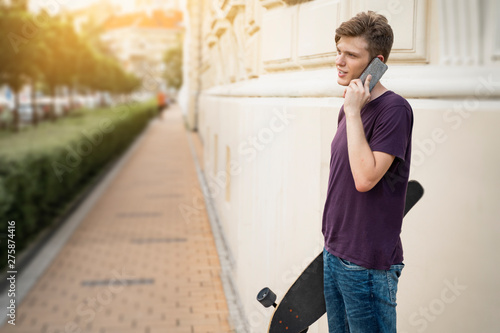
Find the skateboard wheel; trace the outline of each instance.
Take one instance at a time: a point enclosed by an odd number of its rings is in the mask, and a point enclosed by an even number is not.
[[[264,288],[259,292],[257,296],[257,300],[266,308],[272,306],[276,307],[276,303],[275,302],[277,297],[275,293],[267,287],[265,288]]]

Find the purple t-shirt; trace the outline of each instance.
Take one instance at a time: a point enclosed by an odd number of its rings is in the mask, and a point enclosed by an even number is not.
[[[386,152],[396,157],[386,174],[371,190],[363,193],[356,190],[349,162],[347,143],[346,122],[343,105],[339,114],[337,131],[331,145],[330,173],[327,196],[323,216],[322,229],[325,240],[325,247],[331,254],[369,269],[389,269],[391,265],[401,263],[403,259],[403,251],[400,236],[404,211],[405,198],[410,166],[411,148],[411,138],[413,123],[413,113],[410,105],[404,98],[391,91],[388,91],[366,105],[361,111],[361,116],[365,134],[372,151]]]

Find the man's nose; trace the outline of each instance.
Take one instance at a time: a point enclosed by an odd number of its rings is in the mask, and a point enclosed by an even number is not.
[[[343,66],[345,64],[344,59],[345,58],[341,55],[337,55],[336,57],[335,64],[341,66]]]

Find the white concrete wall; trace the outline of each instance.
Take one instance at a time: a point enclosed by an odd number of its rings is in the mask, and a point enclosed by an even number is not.
[[[202,99],[206,112],[205,122],[199,127],[204,129],[206,177],[211,186],[218,213],[236,263],[233,276],[246,311],[252,332],[263,332],[272,313],[271,309],[264,309],[255,299],[257,293],[263,286],[269,286],[281,296],[305,267],[322,249],[321,218],[328,176],[329,142],[340,101],[332,98],[318,100],[281,98],[272,99],[250,98],[215,98],[208,96]],[[218,149],[217,170],[222,181],[226,172],[226,145],[230,148],[234,171],[229,171],[231,188],[230,201],[226,201],[225,182],[219,188],[216,181],[214,135],[218,135]]]
[[[335,132],[338,110],[342,102],[340,98],[240,98],[205,96],[202,100],[205,114],[201,126],[205,142],[205,165],[207,178],[211,184],[218,213],[235,261],[234,277],[253,332],[263,332],[272,311],[261,308],[254,298],[260,287],[268,286],[282,295],[322,246],[321,221],[329,170],[329,146]],[[499,100],[475,100],[468,98],[447,100],[423,99],[409,99],[415,114],[412,178],[420,181],[425,187],[425,196],[405,220],[402,234],[406,264],[399,292],[399,326],[402,332],[470,332],[480,328],[482,332],[496,332],[500,327],[496,319],[499,310],[497,301],[499,269],[495,265],[498,245],[500,208],[496,203],[500,186],[500,151],[497,129],[500,119]],[[230,175],[230,200],[226,200],[226,174]],[[230,149],[231,168],[226,171],[226,147]],[[218,138],[217,170],[215,170],[215,134]],[[323,322],[316,332],[327,332]],[[286,115],[288,124],[279,120]]]
[[[268,0],[262,14],[259,42],[252,39],[249,45],[261,45],[259,63],[246,68],[249,73],[259,72],[259,77],[231,83],[230,79],[212,76],[224,67],[224,62],[213,65],[207,62],[203,81],[206,87],[200,99],[199,131],[204,143],[205,174],[211,188],[213,200],[234,260],[233,280],[237,286],[251,332],[265,332],[273,310],[263,308],[255,299],[257,292],[266,285],[282,296],[301,271],[322,250],[321,220],[329,175],[330,143],[335,133],[338,111],[343,102],[342,88],[337,86],[333,67],[334,50],[332,29],[358,11],[374,8],[389,15],[396,34],[395,48],[390,58],[389,70],[381,81],[388,87],[407,98],[414,110],[415,122],[411,178],[419,180],[426,190],[424,197],[405,220],[402,233],[406,267],[403,272],[398,295],[398,332],[498,332],[500,308],[498,280],[500,271],[496,266],[496,254],[500,249],[499,235],[500,141],[496,130],[500,121],[500,41],[494,28],[500,18],[500,5],[495,1],[337,1],[317,0],[297,6],[275,6],[279,1]],[[310,333],[327,332],[325,317],[309,330]],[[220,28],[214,36],[224,36],[231,28]],[[217,61],[214,54],[206,61]],[[292,29],[282,29],[284,23]]]

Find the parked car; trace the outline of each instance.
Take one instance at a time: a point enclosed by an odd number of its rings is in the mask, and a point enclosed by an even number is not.
[[[19,120],[24,123],[31,123],[33,120],[33,116],[34,114],[32,105],[29,103],[21,103],[18,108]],[[38,118],[40,121],[43,117],[43,112],[41,108],[37,107],[36,109],[37,111]]]
[[[51,108],[54,108],[54,116],[59,117],[68,113],[70,108],[70,102],[68,98],[57,97],[54,102],[53,98],[47,96],[43,97],[39,97],[36,101],[37,107],[43,111],[44,118],[46,119],[50,118],[50,112]]]
[[[82,107],[89,109],[93,109],[97,107],[98,103],[98,98],[92,95],[77,95],[79,96],[75,96],[75,100],[77,100],[80,104],[81,102]]]
[[[53,106],[52,98],[48,97],[38,97],[36,101],[37,107],[41,110],[42,118],[43,119],[49,119],[50,117],[50,111]]]
[[[0,128],[5,128],[9,126],[12,121],[12,111],[11,104],[5,98],[0,96]]]
[[[70,102],[69,98],[63,97],[56,97],[55,102],[56,107],[55,110],[55,115],[58,116],[66,115],[69,113],[70,107]]]

